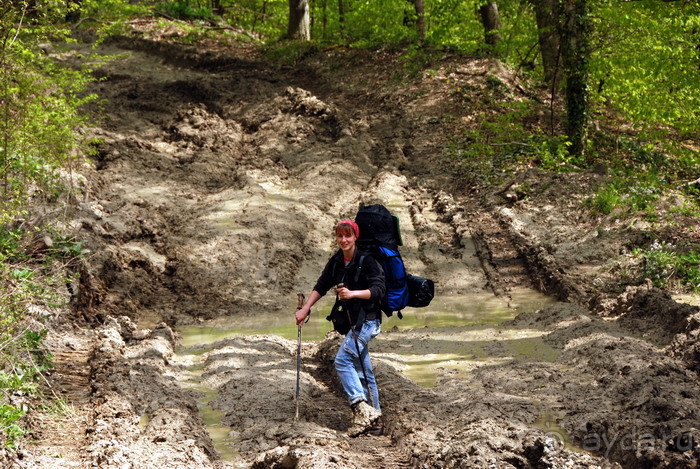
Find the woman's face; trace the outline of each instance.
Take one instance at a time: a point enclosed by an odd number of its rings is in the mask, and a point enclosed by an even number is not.
[[[336,240],[338,245],[342,251],[346,252],[351,251],[354,247],[357,239],[352,230],[341,230],[336,233]]]

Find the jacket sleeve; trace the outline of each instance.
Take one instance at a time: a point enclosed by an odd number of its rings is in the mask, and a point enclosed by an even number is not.
[[[324,296],[330,288],[335,286],[335,281],[333,277],[333,266],[336,262],[337,254],[334,254],[329,260],[326,264],[313,289],[318,292],[322,296]]]
[[[371,301],[378,304],[382,301],[386,293],[385,277],[384,272],[380,264],[372,257],[368,256],[363,267],[367,281],[368,288],[371,293]]]

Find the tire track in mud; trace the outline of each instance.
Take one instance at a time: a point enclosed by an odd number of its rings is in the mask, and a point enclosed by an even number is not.
[[[92,376],[90,362],[93,351],[93,338],[90,332],[64,329],[60,338],[50,334],[44,344],[52,351],[54,367],[48,381],[52,387],[49,392],[60,399],[53,414],[38,414],[41,420],[36,437],[36,445],[30,448],[38,467],[86,468],[91,466],[89,456],[85,450],[88,441],[85,429],[92,426],[91,386],[90,381]]]

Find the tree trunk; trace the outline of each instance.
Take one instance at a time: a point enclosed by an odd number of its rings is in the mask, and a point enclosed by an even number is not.
[[[325,41],[327,40],[327,0],[322,0],[322,40]]]
[[[557,25],[557,0],[535,0],[533,3],[535,11],[538,33],[538,40],[544,72],[544,81],[556,89],[561,78],[560,38]]]
[[[414,6],[416,14],[416,26],[420,41],[424,42],[426,38],[426,32],[425,11],[424,0],[414,0]]]
[[[345,21],[345,7],[344,0],[338,0],[338,10],[339,18],[338,18],[341,35],[344,33]]]
[[[501,23],[497,3],[495,2],[490,2],[482,5],[479,9],[482,24],[484,28],[485,42],[491,51],[495,51],[495,50],[501,39],[500,31],[501,27]]]
[[[587,0],[562,0],[560,14],[561,19],[559,32],[562,44],[562,59],[566,84],[566,106],[567,112],[566,133],[571,143],[569,150],[570,155],[584,156],[587,136],[588,114],[589,106],[588,73],[590,54],[590,37],[592,26],[587,4]]]
[[[310,29],[310,10],[308,0],[289,0],[289,17],[287,39],[307,41],[311,40]]]
[[[222,16],[224,15],[225,11],[221,3],[221,0],[211,0],[211,5],[212,11],[216,13],[217,15]]]

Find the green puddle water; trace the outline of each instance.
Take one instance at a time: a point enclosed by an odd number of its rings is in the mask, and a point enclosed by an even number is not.
[[[442,295],[435,298],[428,308],[406,308],[403,312],[403,319],[399,319],[396,315],[383,319],[382,330],[388,330],[395,327],[401,330],[423,328],[436,328],[481,325],[495,325],[512,318],[520,312],[533,311],[554,302],[551,299],[533,290],[514,291],[513,301],[509,307],[505,300],[497,298],[488,293],[483,293],[464,295]],[[247,335],[275,335],[296,340],[297,336],[297,329],[294,323],[293,310],[288,313],[265,314],[214,319],[202,325],[186,326],[178,328],[182,346],[186,348],[214,343],[229,338]],[[331,328],[331,323],[325,320],[331,310],[333,298],[325,297],[313,307],[310,321],[304,325],[302,330],[303,340],[322,340]]]
[[[486,292],[464,295],[438,295],[428,308],[407,308],[403,313],[403,320],[395,316],[383,320],[382,331],[405,330],[410,334],[430,332],[430,337],[424,340],[438,344],[430,354],[413,350],[401,342],[401,335],[381,334],[376,341],[394,340],[398,349],[391,352],[391,359],[400,361],[405,375],[421,386],[432,387],[436,385],[439,368],[447,368],[466,375],[475,363],[496,363],[516,358],[533,360],[552,361],[556,358],[556,352],[543,343],[538,330],[501,329],[498,325],[522,312],[538,310],[554,301],[533,290],[512,291],[511,304]],[[192,365],[188,367],[189,375],[185,382],[186,386],[200,393],[199,407],[217,449],[224,460],[235,461],[237,454],[229,437],[229,429],[220,425],[222,413],[212,408],[210,404],[217,392],[204,387],[201,382],[203,354],[216,347],[216,342],[234,337],[256,335],[275,335],[297,341],[297,332],[292,309],[288,313],[262,314],[247,317],[221,318],[200,325],[177,328],[181,338],[181,349],[177,352],[180,357],[186,357]],[[320,341],[332,327],[325,317],[329,314],[333,299],[330,295],[318,302],[307,325],[302,328],[302,340],[307,341]],[[378,358],[382,358],[382,353],[377,353]],[[460,328],[455,334],[454,328]]]
[[[221,422],[225,412],[213,409],[211,403],[217,396],[217,390],[207,389],[204,393],[204,397],[199,400],[199,405],[200,413],[206,425],[215,447],[222,460],[230,461],[234,461],[239,455],[235,448],[236,441],[230,437],[230,433],[231,429],[227,426],[223,426]]]
[[[559,426],[557,417],[550,413],[543,413],[534,425],[537,428],[543,431],[548,436],[556,440],[557,444],[568,450],[579,453],[586,453],[587,451],[575,444],[569,434],[564,429]]]
[[[532,330],[508,329],[499,331],[497,327],[489,326],[487,327],[471,327],[454,334],[439,336],[432,332],[430,340],[441,343],[440,347],[432,347],[431,353],[414,352],[411,346],[392,349],[391,353],[380,353],[374,355],[393,361],[397,361],[404,366],[403,373],[421,386],[431,388],[436,386],[438,377],[443,370],[452,370],[457,372],[457,376],[467,377],[470,371],[478,366],[499,364],[514,360],[541,362],[554,362],[559,353],[543,341],[540,331]],[[383,340],[380,335],[377,341]],[[396,340],[401,343],[401,337]]]
[[[202,374],[204,370],[204,351],[200,349],[192,350],[183,347],[176,351],[179,357],[191,365],[186,366],[185,377],[180,381],[184,388],[194,391],[199,394],[198,403],[198,411],[204,422],[215,448],[223,461],[235,462],[239,458],[239,454],[235,449],[236,441],[230,437],[231,428],[221,424],[225,412],[215,409],[211,403],[216,399],[218,391],[202,383]],[[145,426],[149,420],[142,418],[141,425]]]

